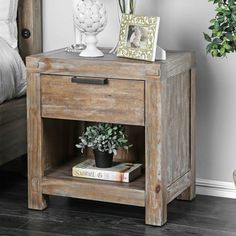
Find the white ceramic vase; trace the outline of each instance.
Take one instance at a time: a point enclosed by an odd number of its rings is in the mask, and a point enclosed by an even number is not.
[[[96,45],[98,41],[97,40],[96,35],[104,29],[107,23],[107,14],[104,5],[98,0],[78,0],[78,1],[75,8],[75,23],[78,28],[82,32],[86,35],[86,49],[81,52],[79,56],[86,57],[100,57],[104,56],[104,55],[101,50],[99,50]]]

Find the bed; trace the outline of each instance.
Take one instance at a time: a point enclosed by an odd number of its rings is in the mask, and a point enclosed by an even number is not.
[[[22,156],[26,154],[27,150],[26,119],[27,121],[26,112],[26,100],[25,96],[19,98],[10,100],[0,104],[0,165],[4,164],[18,157]],[[41,25],[41,7],[42,3],[41,0],[19,0],[18,7],[17,21],[18,29],[18,49],[21,56],[24,61],[25,61],[26,56],[37,53],[41,52],[42,48]]]

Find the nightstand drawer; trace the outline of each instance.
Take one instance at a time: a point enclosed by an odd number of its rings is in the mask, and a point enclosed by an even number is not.
[[[96,121],[100,121],[112,123],[130,124],[137,125],[144,125],[144,81],[128,80],[82,77],[81,77],[42,75],[41,78],[41,93],[42,115],[43,117],[75,120]]]

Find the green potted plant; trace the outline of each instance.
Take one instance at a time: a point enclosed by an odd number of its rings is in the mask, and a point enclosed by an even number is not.
[[[236,51],[236,1],[234,0],[209,0],[209,2],[214,2],[212,3],[216,5],[216,14],[215,18],[210,21],[211,24],[209,28],[211,30],[211,34],[204,33],[204,36],[208,44],[206,49],[208,53],[209,53],[214,57],[222,57],[226,56],[226,54]]]
[[[127,135],[125,134],[125,130],[124,126],[106,123],[98,123],[98,125],[91,126],[87,127],[83,135],[79,137],[79,143],[75,146],[80,149],[82,153],[86,147],[92,148],[94,152],[95,157],[95,161],[96,167],[103,168],[108,168],[112,166],[113,156],[117,154],[118,148],[122,148],[128,151],[129,147],[132,147],[128,143]]]
[[[208,43],[206,50],[214,57],[225,57],[229,53],[236,52],[236,0],[207,0],[212,3],[216,5],[215,12],[216,10],[216,15],[214,19],[210,20],[211,24],[209,28],[211,30],[211,34],[203,33],[205,39]],[[236,186],[236,169],[233,173],[233,177]]]

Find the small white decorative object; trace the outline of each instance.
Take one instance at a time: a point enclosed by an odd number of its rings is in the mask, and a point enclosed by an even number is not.
[[[166,60],[166,51],[157,45],[156,54],[156,58],[154,59],[159,60]]]
[[[78,27],[80,31],[84,33],[86,36],[86,49],[81,52],[79,56],[86,57],[101,57],[105,55],[96,47],[97,43],[97,40],[96,35],[104,29],[107,23],[107,14],[104,5],[98,0],[79,0],[76,6],[75,13],[75,23]]]
[[[71,45],[72,46],[66,48],[65,51],[75,53],[79,53],[86,48],[86,46],[82,41],[82,34],[79,29],[79,28],[76,24],[75,18],[77,13],[76,8],[77,4],[82,0],[72,0],[73,6],[73,21],[74,31],[74,35],[75,43]]]

